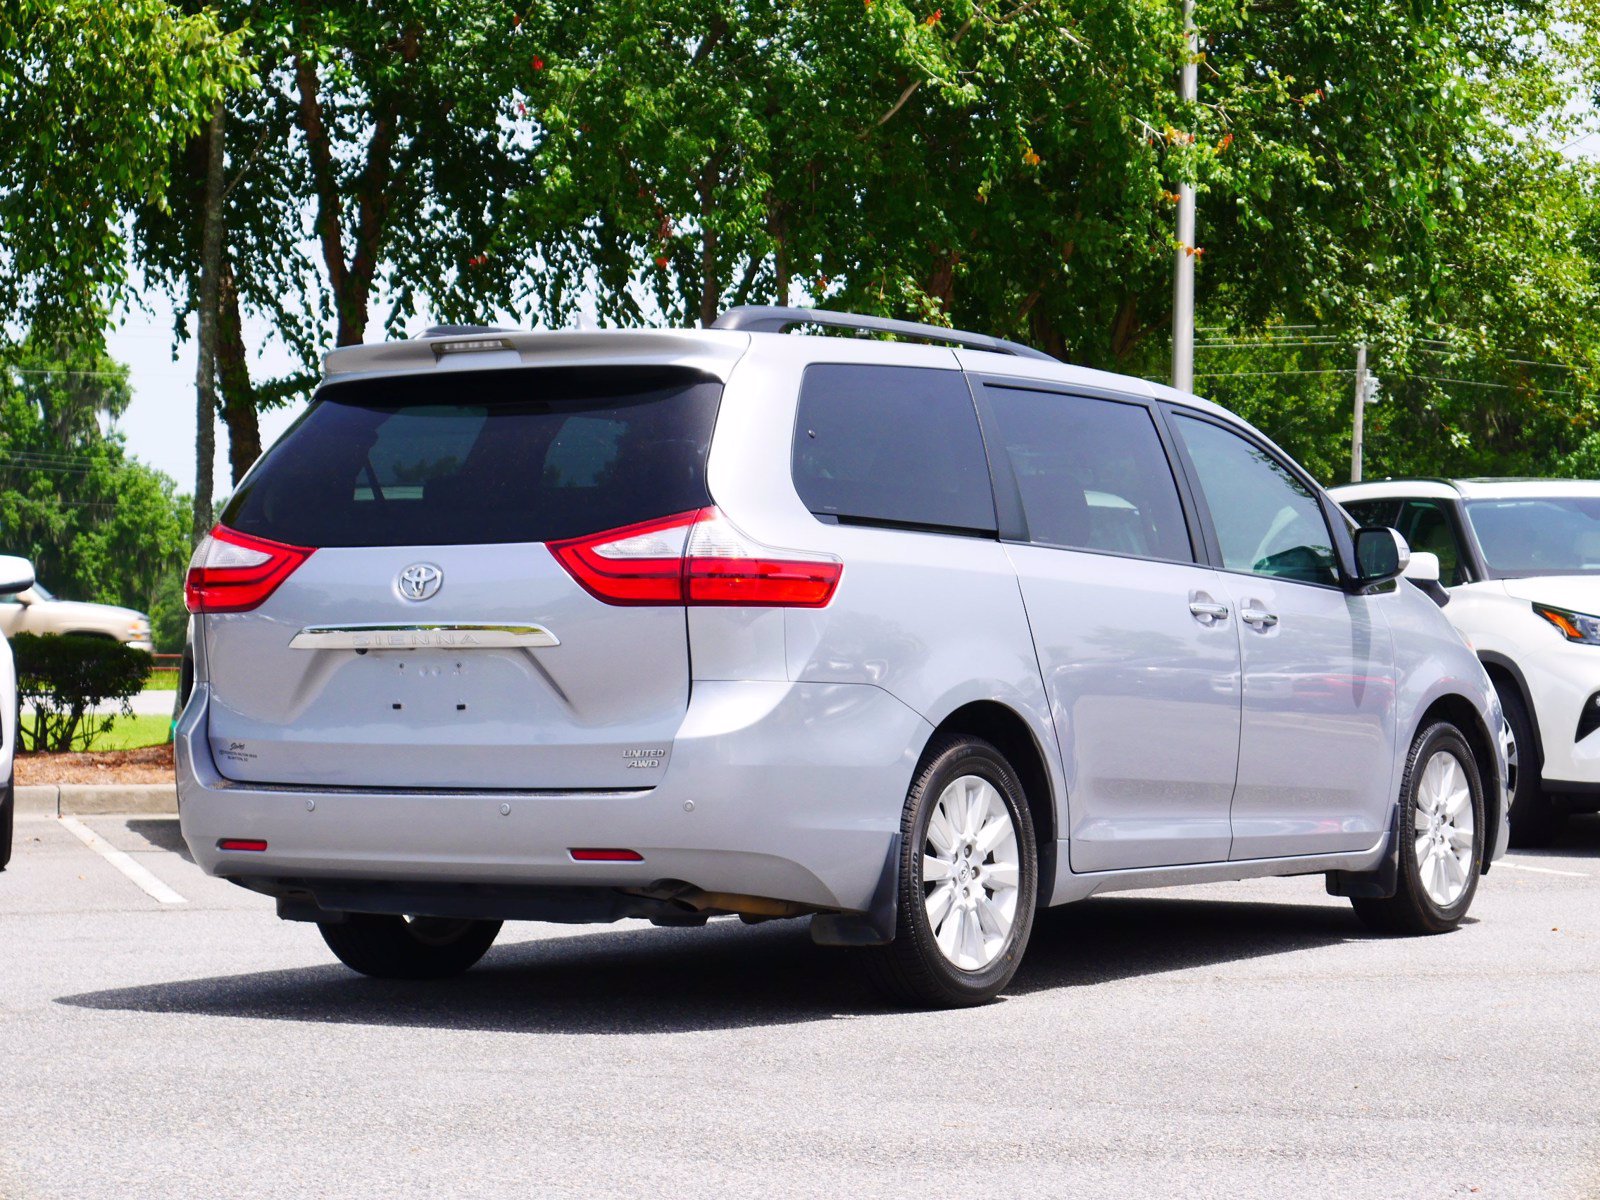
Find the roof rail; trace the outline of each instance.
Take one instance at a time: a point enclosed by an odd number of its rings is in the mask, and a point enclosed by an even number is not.
[[[430,326],[418,337],[424,339],[431,338],[461,336],[493,333],[516,332],[504,327],[474,324],[449,324]]]
[[[1029,346],[987,335],[919,323],[820,309],[773,306],[741,306],[724,311],[710,327],[718,329],[782,334],[798,324],[853,330],[863,333],[887,333],[910,339],[947,344],[1053,362],[1058,361],[1053,356]]]

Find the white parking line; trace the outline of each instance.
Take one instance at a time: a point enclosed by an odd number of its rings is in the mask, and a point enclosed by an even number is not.
[[[1535,866],[1506,858],[1500,859],[1500,865],[1533,872],[1560,876],[1579,877],[1589,877],[1589,873],[1554,869]]]
[[[61,816],[58,821],[89,848],[98,854],[150,896],[162,904],[184,904],[186,900],[127,854],[114,848],[72,816]]]

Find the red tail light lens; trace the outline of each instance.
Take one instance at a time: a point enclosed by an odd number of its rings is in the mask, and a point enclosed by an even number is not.
[[[765,607],[823,607],[830,602],[842,574],[842,562],[829,555],[767,547],[753,541],[713,506],[692,512],[548,544],[551,553],[582,587],[606,603],[617,605],[667,605]]]
[[[313,553],[313,549],[288,545],[240,533],[219,525],[195,548],[185,582],[185,603],[190,613],[222,613],[250,611],[264,602],[288,576]]]

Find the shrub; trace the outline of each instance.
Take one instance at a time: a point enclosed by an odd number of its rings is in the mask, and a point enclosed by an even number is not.
[[[117,715],[132,716],[131,698],[141,690],[153,666],[150,654],[108,639],[79,635],[37,635],[21,633],[10,639],[16,666],[18,695],[24,718],[19,723],[19,747],[24,750],[64,751],[89,748],[95,738],[107,731]],[[109,714],[91,712],[108,701],[118,702],[118,712]]]

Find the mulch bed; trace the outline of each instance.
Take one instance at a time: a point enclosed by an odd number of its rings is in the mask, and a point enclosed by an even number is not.
[[[17,785],[64,784],[136,784],[157,783],[172,784],[174,780],[173,748],[170,743],[141,749],[99,752],[20,754],[15,758],[15,781]]]

